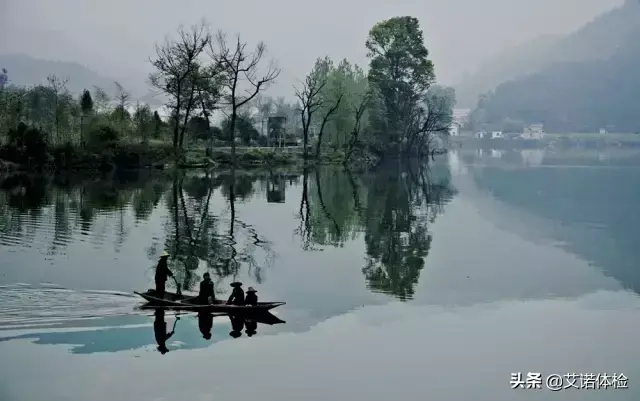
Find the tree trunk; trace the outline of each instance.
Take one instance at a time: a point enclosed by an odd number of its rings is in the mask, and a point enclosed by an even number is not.
[[[83,148],[85,147],[84,134],[83,125],[84,127],[84,114],[81,115],[80,124],[80,142],[81,148]]]
[[[230,123],[230,129],[231,151],[231,155],[233,164],[235,165],[236,161],[236,154],[235,133],[235,128],[237,117],[237,111],[236,107],[233,107]]]
[[[177,89],[176,103],[176,107],[174,113],[174,130],[173,141],[174,153],[177,158],[178,155],[179,133],[180,112],[181,108],[181,97],[180,92],[181,88],[179,83]]]

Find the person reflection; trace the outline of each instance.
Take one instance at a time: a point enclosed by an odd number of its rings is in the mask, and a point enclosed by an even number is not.
[[[165,320],[165,310],[159,308],[155,310],[154,330],[155,338],[158,345],[157,350],[163,355],[170,350],[166,347],[166,342],[174,333],[176,324],[179,319],[180,318],[176,316],[172,330],[168,333],[166,332],[167,326]]]
[[[245,323],[245,328],[246,328],[245,332],[248,337],[250,337],[257,333],[257,322],[254,320],[246,320]]]
[[[232,330],[229,334],[231,337],[236,338],[242,336],[242,331],[244,327],[244,321],[243,317],[239,316],[229,315],[229,318],[231,322]]]
[[[213,317],[212,313],[208,312],[204,312],[200,311],[202,312],[198,312],[198,322],[200,331],[204,339],[210,340],[212,336],[211,331],[212,331]]]

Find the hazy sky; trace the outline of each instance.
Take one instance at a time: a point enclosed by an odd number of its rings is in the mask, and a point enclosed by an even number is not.
[[[145,75],[149,67],[147,59],[153,52],[153,45],[182,24],[190,25],[205,18],[213,28],[241,34],[249,42],[264,40],[284,71],[274,91],[278,94],[288,93],[293,84],[308,71],[317,57],[327,55],[337,59],[346,57],[355,62],[366,64],[364,43],[369,29],[378,21],[394,16],[409,15],[418,17],[425,34],[426,43],[436,66],[437,79],[442,83],[454,84],[463,73],[472,71],[479,62],[503,49],[540,35],[570,32],[602,12],[621,4],[623,0],[329,0],[311,2],[288,0],[246,0],[242,1],[196,0],[175,1],[163,0],[0,0],[0,53],[22,52],[35,56],[80,62],[106,76]]]

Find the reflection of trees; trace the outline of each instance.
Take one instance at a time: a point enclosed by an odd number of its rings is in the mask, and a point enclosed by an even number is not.
[[[310,187],[310,194],[312,209],[310,218],[311,222],[313,242],[319,245],[328,245],[341,246],[358,232],[360,228],[360,219],[354,203],[349,172],[336,168],[315,169]]]
[[[237,277],[243,265],[247,266],[249,274],[253,275],[257,282],[261,282],[263,264],[258,262],[254,254],[258,246],[266,253],[265,264],[270,263],[271,253],[268,242],[262,240],[254,228],[237,217],[236,203],[250,198],[254,191],[254,182],[260,176],[244,173],[238,174],[236,169],[212,176],[208,173],[203,176],[175,176],[171,193],[167,198],[167,204],[170,212],[166,227],[166,246],[172,254],[172,267],[183,288],[193,289],[200,278],[193,273],[202,263],[220,280],[230,276]],[[220,193],[228,203],[228,219],[211,213],[211,201],[216,188],[220,188]]]
[[[276,173],[269,169],[269,176],[267,182],[267,191],[266,191],[268,203],[285,203],[286,180],[286,176],[284,174]]]
[[[417,283],[432,241],[428,227],[442,211],[443,204],[451,199],[455,192],[450,183],[450,175],[448,170],[444,168],[438,172],[429,171],[423,166],[397,166],[382,170],[364,179],[367,189],[367,207],[364,214],[365,238],[368,259],[363,271],[369,286],[374,291],[390,293],[403,300],[410,299],[413,295],[414,287]]]
[[[193,288],[198,280],[194,273],[202,261],[210,268],[215,268],[220,250],[220,245],[217,239],[217,220],[210,212],[210,203],[213,192],[213,188],[208,174],[203,177],[193,176],[186,177],[175,172],[171,189],[166,199],[169,212],[167,216],[165,248],[172,254],[171,260],[173,271],[183,287],[189,289]],[[152,253],[153,258],[158,256]]]
[[[106,235],[107,228],[102,220],[97,228],[98,217],[116,218],[116,225],[112,229],[117,239],[116,246],[125,239],[127,231],[125,224],[127,205],[131,205],[137,220],[146,220],[161,197],[166,185],[161,175],[156,175],[150,172],[135,172],[126,174],[122,173],[91,177],[74,174],[51,177],[24,175],[12,175],[0,181],[0,231],[4,237],[19,238],[24,241],[33,241],[37,235],[42,235],[49,242],[48,253],[52,255],[58,253],[66,245],[74,234],[92,235],[99,240]]]
[[[311,210],[309,202],[309,170],[306,166],[303,171],[302,188],[302,193],[300,202],[298,218],[300,222],[299,226],[295,230],[296,235],[300,236],[302,243],[302,248],[305,250],[312,250],[311,243],[311,230],[312,226],[311,219]]]
[[[411,298],[430,247],[432,237],[427,227],[442,211],[443,205],[456,193],[450,184],[450,173],[446,167],[435,167],[431,170],[421,166],[407,165],[386,166],[363,176],[356,176],[349,171],[333,168],[324,168],[316,170],[311,174],[304,172],[302,194],[299,214],[300,226],[295,232],[302,237],[303,249],[311,249],[312,244],[323,246],[340,246],[363,231],[367,252],[367,260],[363,272],[371,290],[391,294],[403,300]]]

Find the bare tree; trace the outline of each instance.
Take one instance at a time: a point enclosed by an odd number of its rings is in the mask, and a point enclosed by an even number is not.
[[[362,130],[362,120],[365,112],[369,106],[371,99],[371,93],[368,89],[358,103],[352,106],[354,113],[354,125],[352,129],[345,157],[344,163],[347,164],[351,156],[355,147],[358,143],[360,134]]]
[[[94,93],[93,97],[96,110],[99,112],[103,112],[108,109],[108,105],[110,101],[110,97],[103,89],[99,87],[94,85]]]
[[[448,138],[449,130],[453,120],[452,108],[455,103],[455,95],[451,89],[434,86],[429,91],[422,102],[416,109],[412,111],[412,117],[407,144],[404,150],[405,153],[417,152],[418,155],[441,153]],[[436,145],[436,140],[441,142],[440,150]]]
[[[118,105],[117,107],[120,119],[122,133],[124,133],[125,115],[127,112],[127,108],[129,104],[130,94],[120,83],[114,82],[116,86],[116,93],[115,97],[118,101]]]
[[[306,76],[302,89],[295,89],[295,96],[299,99],[300,103],[298,111],[300,112],[302,122],[303,136],[303,157],[306,161],[308,157],[308,151],[307,153],[309,132],[313,115],[317,111],[325,104],[325,99],[320,95],[326,85],[326,76],[313,73],[313,72]]]
[[[272,112],[274,108],[274,102],[272,98],[267,96],[262,96],[258,95],[256,98],[256,106],[258,110],[260,116],[261,128],[260,134],[264,136],[264,127],[265,121],[267,121]]]
[[[211,130],[211,115],[218,109],[218,105],[221,95],[221,85],[222,71],[219,65],[213,64],[203,69],[194,82],[196,84],[195,97],[195,107],[200,107],[200,113],[206,122],[206,127],[209,138],[209,145],[206,153],[210,156],[213,145],[213,136]],[[180,146],[182,146],[182,142],[184,138],[184,131],[180,138]]]
[[[181,27],[178,31],[178,36],[175,40],[167,38],[163,44],[156,46],[156,58],[150,60],[156,71],[149,76],[152,85],[166,94],[169,98],[168,107],[172,110],[173,128],[173,146],[177,156],[182,144],[187,121],[193,109],[196,90],[199,78],[195,77],[200,74],[199,59],[202,55],[206,46],[210,44],[211,34],[206,24],[203,21],[200,25],[192,26],[188,31]]]
[[[56,138],[59,144],[60,142],[60,134],[59,130],[60,122],[60,117],[61,113],[59,100],[62,93],[66,92],[66,85],[70,78],[60,78],[54,75],[50,75],[46,78],[54,94],[54,119],[56,135]]]
[[[247,44],[242,42],[240,35],[236,35],[235,44],[229,46],[225,32],[219,31],[216,36],[216,49],[212,42],[209,46],[209,54],[223,70],[222,88],[226,90],[227,106],[231,109],[230,122],[231,148],[233,161],[235,161],[235,128],[239,109],[250,101],[277,78],[281,71],[272,60],[262,75],[259,71],[259,65],[267,51],[266,45],[261,41],[252,52],[247,50]],[[247,87],[243,92],[242,86]]]
[[[318,138],[316,150],[316,159],[320,159],[321,146],[325,127],[327,123],[339,108],[341,103],[344,96],[344,91],[342,87],[340,87],[335,94],[335,100],[325,113],[322,120],[318,134]]]

